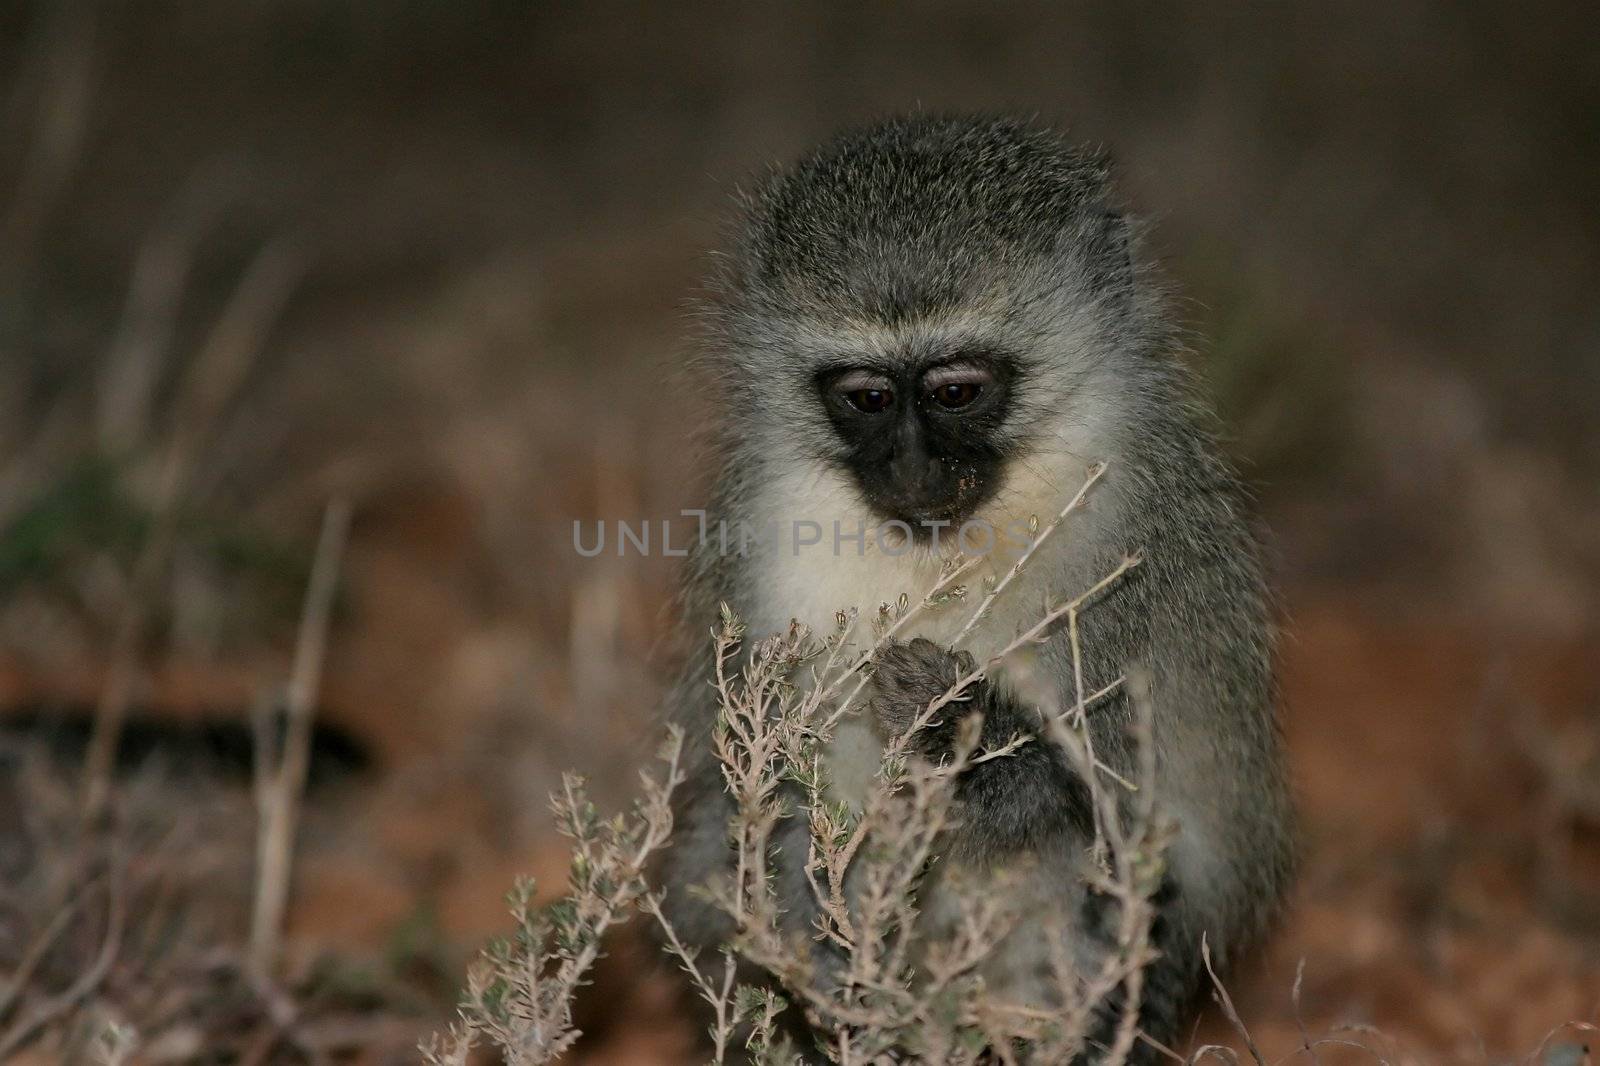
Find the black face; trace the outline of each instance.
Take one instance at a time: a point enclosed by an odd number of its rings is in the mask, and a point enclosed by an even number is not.
[[[831,367],[818,374],[817,385],[835,429],[848,447],[846,462],[870,504],[884,518],[907,522],[920,538],[933,535],[922,523],[944,521],[958,526],[996,491],[1006,454],[999,434],[1010,405],[1015,368],[1009,360],[989,354],[972,354],[894,370],[863,365]]]

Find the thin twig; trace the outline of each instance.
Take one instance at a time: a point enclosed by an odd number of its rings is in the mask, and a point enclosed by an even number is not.
[[[1019,575],[1033,555],[1064,521],[1067,517],[1079,507],[1091,489],[1106,471],[1108,464],[1102,460],[1089,467],[1085,480],[1078,490],[1050,523],[1028,545],[1010,569],[988,593],[971,616],[951,642],[952,646],[958,645],[970,633],[993,606],[1007,586]]]
[[[973,671],[960,677],[942,694],[931,702],[911,724],[886,747],[887,758],[898,758],[905,754],[913,737],[932,722],[940,711],[951,703],[967,698],[967,690],[984,678],[1012,654],[1027,645],[1042,642],[1046,631],[1063,618],[1088,604],[1140,563],[1138,556],[1127,556],[1114,569],[1078,596],[1047,611],[1037,623],[1025,630]]]
[[[640,900],[639,908],[655,919],[667,940],[666,949],[679,960],[680,965],[696,987],[701,997],[713,1010],[715,1017],[710,1032],[714,1045],[713,1064],[721,1065],[725,1060],[735,1023],[732,994],[736,973],[735,960],[731,952],[724,951],[724,971],[720,988],[698,966],[695,952],[684,944],[661,908],[662,893],[647,893]]]
[[[1244,1041],[1252,1058],[1258,1066],[1267,1066],[1265,1058],[1238,1013],[1229,994],[1217,975],[1213,965],[1207,937],[1202,933],[1201,950],[1204,966],[1213,984],[1214,996],[1229,1022]]]
[[[1301,1001],[1306,959],[1302,958],[1298,961],[1291,993],[1291,1004],[1296,1024],[1301,1038],[1303,1050],[1307,1052],[1315,1066],[1321,1066],[1315,1043],[1311,1038],[1304,1020]]]
[[[251,936],[251,961],[258,975],[270,974],[277,961],[292,869],[293,847],[299,805],[309,768],[313,717],[326,651],[328,630],[341,560],[350,520],[350,505],[338,499],[327,507],[309,581],[286,699],[287,722],[281,760],[266,792],[266,806],[261,810],[256,893]]]
[[[238,166],[232,160],[210,163],[195,172],[164,212],[160,222],[143,241],[135,258],[117,330],[96,382],[95,426],[102,448],[111,456],[127,455],[144,443],[151,427],[151,407],[163,370],[163,361],[171,357],[172,342],[197,247],[238,186]]]
[[[121,735],[139,670],[139,646],[143,639],[149,602],[176,538],[180,506],[197,458],[264,345],[265,338],[301,274],[302,259],[297,242],[285,238],[264,247],[246,271],[187,376],[162,464],[152,506],[154,521],[134,564],[109,655],[107,676],[97,704],[94,725],[85,758],[83,811],[86,824],[96,822],[105,811]]]
[[[66,990],[36,1006],[0,1037],[0,1061],[6,1061],[9,1055],[29,1043],[40,1030],[75,1007],[97,989],[108,975],[120,950],[125,926],[127,902],[125,898],[121,857],[113,852],[110,858],[107,882],[107,908],[106,931],[94,960]]]
[[[857,683],[850,693],[834,708],[821,727],[823,734],[830,733],[844,717],[870,680],[870,675],[863,670],[914,618],[955,588],[955,582],[979,564],[981,557],[973,556],[965,558],[942,574],[933,587],[917,603],[908,605],[899,616],[875,641],[872,647],[838,676],[816,691],[815,701],[820,704],[837,692],[841,685],[853,675],[860,674]]]
[[[85,888],[82,892],[57,908],[45,928],[29,944],[12,973],[9,982],[0,994],[0,1022],[6,1018],[36,969],[69,923],[79,906],[83,896],[89,889]]]

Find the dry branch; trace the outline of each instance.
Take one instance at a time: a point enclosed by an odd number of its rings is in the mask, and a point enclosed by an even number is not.
[[[350,518],[350,505],[341,499],[330,504],[326,510],[306,594],[295,655],[285,700],[287,724],[276,772],[258,789],[261,800],[257,879],[250,945],[252,964],[258,974],[269,975],[276,966],[292,874],[293,847],[300,802],[309,768],[313,720],[326,651],[328,630]]]

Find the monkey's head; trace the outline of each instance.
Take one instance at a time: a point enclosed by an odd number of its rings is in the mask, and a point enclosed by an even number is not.
[[[721,273],[712,335],[741,458],[765,462],[801,460],[843,478],[879,520],[962,523],[1012,496],[1025,508],[1050,484],[1075,484],[1085,463],[1115,454],[1159,320],[1131,262],[1129,225],[1110,204],[1105,159],[1070,147],[1050,132],[1005,119],[914,117],[849,132],[768,179],[749,199],[743,226]]]

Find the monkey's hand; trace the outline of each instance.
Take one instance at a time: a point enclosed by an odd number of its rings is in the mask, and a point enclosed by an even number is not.
[[[983,678],[965,685],[958,697],[939,708],[914,736],[914,749],[934,763],[949,755],[957,739],[961,720],[975,712],[983,715],[978,748],[995,751],[1020,736],[1028,741],[1007,756],[972,765],[962,773],[957,790],[965,811],[954,844],[968,856],[992,859],[1043,846],[1072,834],[1080,836],[1092,830],[1092,812],[1087,788],[1048,739],[1039,736],[1039,717]],[[923,716],[931,705],[977,668],[969,653],[947,649],[919,637],[909,642],[894,642],[881,649],[875,659],[876,694],[868,704],[878,728],[888,736],[900,736]]]
[[[879,729],[888,737],[900,737],[926,713],[931,704],[951,691],[961,679],[974,674],[977,668],[970,653],[952,651],[921,637],[908,642],[892,642],[880,650],[874,660],[874,677],[877,693],[868,706]],[[939,708],[914,738],[914,748],[934,760],[947,752],[956,735],[956,724],[980,703],[987,684],[981,680],[968,684],[954,699]]]

